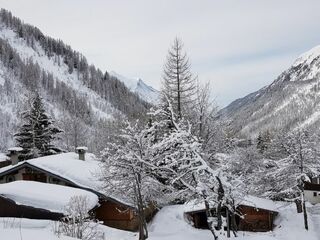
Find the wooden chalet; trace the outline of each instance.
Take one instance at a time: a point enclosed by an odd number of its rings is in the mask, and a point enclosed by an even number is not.
[[[311,204],[315,204],[320,203],[320,184],[319,178],[314,178],[313,177],[312,182],[305,182],[304,185],[304,193],[306,201],[310,202]]]
[[[6,167],[0,168],[0,184],[19,180],[30,181],[34,181],[78,188],[94,193],[99,197],[99,206],[93,209],[96,218],[108,226],[124,230],[129,230],[134,231],[138,229],[139,222],[134,205],[129,203],[121,197],[114,198],[106,195],[100,191],[101,187],[101,182],[94,176],[100,168],[99,162],[95,160],[95,156],[92,154],[86,154],[85,159],[83,151],[84,147],[79,151],[79,155],[75,153],[65,153],[43,157],[15,163],[12,165]],[[150,207],[146,212],[147,218],[151,218],[156,208]],[[12,214],[13,218],[20,214]],[[38,216],[36,213],[34,216]]]
[[[261,232],[272,231],[274,226],[274,220],[278,213],[275,205],[271,200],[263,199],[251,196],[247,196],[243,201],[239,202],[236,209],[237,213],[241,216],[236,215],[236,224],[237,230],[242,231]],[[200,203],[193,206],[187,206],[185,213],[185,217],[191,222],[194,227],[202,229],[208,229],[206,211],[203,203]],[[222,215],[226,220],[227,216],[229,219],[228,223],[231,223],[231,216],[226,213],[227,212],[225,208],[222,208]],[[214,208],[210,209],[215,217],[215,210]]]
[[[242,231],[261,232],[272,231],[274,227],[274,220],[278,213],[277,211],[267,209],[259,208],[252,206],[241,205],[236,209],[242,214],[243,218],[237,216],[236,219],[238,230]]]

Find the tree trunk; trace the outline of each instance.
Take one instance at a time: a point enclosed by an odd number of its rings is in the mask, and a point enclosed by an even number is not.
[[[135,188],[135,192],[138,210],[139,224],[139,240],[146,240],[148,237],[148,233],[146,221],[145,217],[143,200],[142,198],[140,184],[141,183],[140,174],[136,173],[135,180],[136,181]]]
[[[232,199],[232,211],[231,222],[231,226],[234,236],[237,237],[237,236],[236,232],[238,231],[236,221],[236,209],[234,201],[234,199]]]
[[[304,225],[306,230],[308,230],[308,223],[307,212],[305,203],[304,194],[302,191],[302,206],[304,218]]]
[[[216,230],[221,230],[222,226],[222,219],[221,208],[222,210],[221,205],[221,203],[220,200],[216,209],[217,213],[217,223]]]
[[[216,177],[217,180],[219,184],[218,193],[218,198],[217,215],[217,225],[216,229],[219,230],[221,230],[222,226],[222,216],[221,212],[222,208],[222,202],[224,195],[224,191],[221,181],[219,177]]]
[[[301,200],[300,199],[296,199],[295,202],[297,210],[297,213],[302,213],[303,212],[302,207]]]
[[[227,238],[230,238],[230,224],[229,211],[227,207],[226,211],[226,215],[227,227]]]
[[[210,207],[208,201],[207,201],[205,196],[204,195],[204,200],[205,204],[206,212],[207,221],[209,229],[214,237],[215,240],[218,240],[218,236],[215,233],[214,227],[213,224],[213,216],[210,210]]]

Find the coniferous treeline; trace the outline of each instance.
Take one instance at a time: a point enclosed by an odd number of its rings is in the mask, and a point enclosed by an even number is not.
[[[46,90],[52,101],[60,104],[62,108],[68,110],[72,115],[75,114],[84,116],[86,115],[90,115],[91,109],[86,100],[85,97],[78,95],[75,90],[70,87],[65,83],[57,79],[54,79],[53,75],[40,68],[38,64],[33,62],[32,59],[28,59],[24,62],[20,57],[18,53],[4,40],[0,38],[0,59],[4,67],[9,68],[12,72],[29,91],[34,91],[40,88]],[[5,82],[4,87],[8,95],[13,94],[11,85],[7,77]],[[75,104],[77,107],[77,112],[74,108]],[[86,121],[86,118],[82,119]]]
[[[126,86],[116,78],[88,64],[86,58],[61,41],[46,36],[37,28],[24,23],[19,19],[15,17],[8,11],[0,9],[0,31],[13,30],[16,34],[16,38],[40,56],[40,62],[47,57],[58,67],[66,70],[65,76],[56,76],[52,69],[48,69],[38,64],[37,59],[27,58],[13,46],[11,42],[5,38],[0,38],[0,133],[2,137],[0,141],[0,151],[6,151],[10,147],[14,145],[13,138],[19,124],[19,113],[25,111],[28,99],[36,89],[44,99],[50,115],[56,117],[57,123],[64,131],[60,145],[64,150],[71,150],[78,145],[87,145],[94,152],[99,152],[103,146],[102,142],[106,140],[99,135],[107,133],[116,129],[114,125],[118,122],[117,118],[127,117],[131,119],[142,117],[150,105],[128,90]],[[68,78],[78,80],[89,90],[80,91],[62,78]],[[116,116],[116,119],[106,120],[103,114]]]
[[[134,118],[143,113],[151,106],[133,93],[121,82],[116,77],[110,76],[107,71],[104,73],[93,65],[89,65],[85,57],[80,53],[74,50],[60,40],[56,40],[50,37],[46,36],[37,28],[28,24],[23,23],[19,18],[12,16],[11,12],[1,9],[0,12],[0,22],[17,33],[18,36],[26,41],[27,45],[35,49],[37,44],[39,44],[49,58],[53,58],[54,61],[60,65],[63,63],[67,65],[69,74],[76,73],[83,84],[97,93],[109,102],[117,109],[126,115]],[[18,74],[17,69],[23,62],[13,55],[16,55],[13,50],[8,49],[4,56],[12,69]],[[28,79],[24,80],[30,88],[34,86],[30,74],[32,74],[37,78],[45,75],[40,73],[40,68],[35,67],[32,71],[26,71],[27,76],[20,76]],[[47,84],[53,84],[53,81]],[[50,80],[51,76],[47,76]]]

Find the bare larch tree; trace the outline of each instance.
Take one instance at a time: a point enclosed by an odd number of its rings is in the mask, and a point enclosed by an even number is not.
[[[190,63],[186,53],[183,50],[183,43],[179,38],[175,38],[173,44],[169,50],[167,56],[166,62],[164,66],[163,81],[162,93],[169,98],[173,105],[174,109],[177,113],[179,118],[181,118],[184,106],[192,101],[192,98],[195,93],[196,88],[196,84],[195,78],[191,72],[190,67]]]

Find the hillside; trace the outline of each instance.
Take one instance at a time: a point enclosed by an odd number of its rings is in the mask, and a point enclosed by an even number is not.
[[[4,151],[14,144],[12,137],[19,122],[19,114],[28,107],[27,101],[34,91],[38,91],[43,98],[47,109],[60,126],[65,132],[61,145],[67,146],[78,145],[88,145],[96,139],[89,139],[90,132],[97,131],[99,126],[105,126],[104,122],[111,120],[116,116],[135,118],[140,117],[151,105],[127,88],[125,84],[107,72],[103,72],[94,66],[89,64],[83,55],[61,41],[45,36],[38,28],[24,23],[3,8],[0,12],[0,131],[2,137],[0,141],[0,150]],[[100,149],[91,149],[95,151]]]
[[[275,131],[281,130],[288,131],[299,128],[318,129],[320,121],[320,91],[319,87],[320,73],[320,45],[303,54],[295,60],[292,66],[281,74],[277,78],[272,84],[233,102],[219,113],[222,117],[231,121],[233,127],[236,132],[251,136],[257,136],[259,132],[268,130]]]

